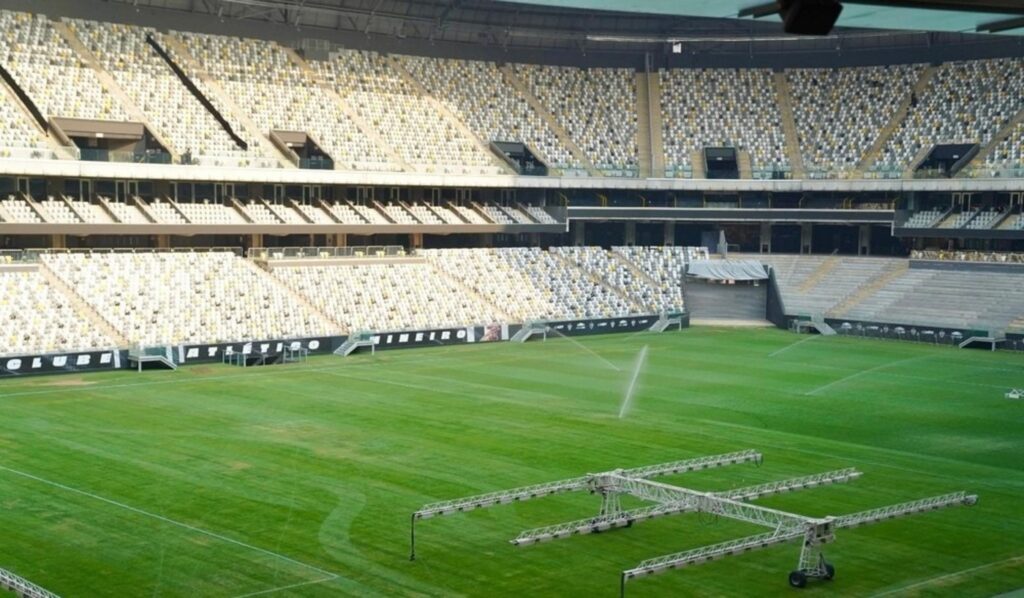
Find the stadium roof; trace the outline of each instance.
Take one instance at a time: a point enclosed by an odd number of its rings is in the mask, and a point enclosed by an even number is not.
[[[1024,34],[1024,2],[1017,0],[981,0],[972,2],[952,0],[915,0],[873,1],[844,0],[844,10],[837,25],[849,28],[927,31],[974,32],[1002,32]],[[505,0],[518,3],[590,10],[621,11],[637,13],[714,18],[737,18],[760,13],[763,6],[765,18],[776,13],[770,9],[774,2],[749,0]]]
[[[768,61],[770,57],[838,53],[850,56],[875,51],[876,59],[912,61],[943,60],[967,57],[1018,55],[1024,38],[1024,0],[895,0],[891,2],[847,0],[839,28],[828,37],[796,36],[783,33],[779,17],[770,10],[776,3],[761,0],[80,0],[4,0],[9,8],[73,17],[132,22],[164,28],[175,28],[223,34],[317,39],[352,48],[459,55],[465,51],[518,51],[518,61],[567,61],[571,52],[597,61],[601,55],[623,61],[644,53],[664,57],[678,41],[685,47],[683,56],[732,55],[747,65],[751,56]],[[1019,36],[994,36],[975,33],[982,24],[1005,21]],[[760,17],[738,16],[753,9]]]

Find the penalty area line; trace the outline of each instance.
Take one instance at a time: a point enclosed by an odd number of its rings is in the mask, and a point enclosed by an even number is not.
[[[236,596],[233,598],[248,598],[265,595],[297,588],[329,582],[339,578],[339,576],[333,574],[322,579],[314,580],[287,585],[249,593]]]
[[[834,381],[818,387],[804,393],[805,396],[813,395],[821,391],[850,380],[883,369],[898,365],[930,358],[935,357],[932,355],[926,355],[885,363],[863,370],[851,374]]]
[[[897,594],[901,594],[911,590],[942,583],[948,580],[955,579],[970,575],[980,571],[1013,563],[1020,563],[1024,562],[1024,555],[1019,555],[999,561],[996,561],[977,566],[951,573],[940,575],[907,585],[897,587],[874,595],[875,598]]]
[[[115,506],[128,511],[154,519],[216,539],[282,560],[335,579],[342,577],[334,573],[270,550],[249,544],[224,535],[181,522],[86,491],[28,473],[0,465],[0,470],[56,488]]]
[[[820,336],[812,335],[807,338],[796,341],[777,350],[766,356],[771,358],[799,345],[812,340]]]

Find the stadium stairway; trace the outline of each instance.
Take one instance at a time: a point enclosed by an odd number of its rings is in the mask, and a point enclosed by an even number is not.
[[[660,284],[644,272],[625,256],[615,251],[609,251],[610,258],[614,261],[617,261],[629,270],[634,277],[645,282],[653,288],[658,288]],[[658,312],[657,306],[645,306],[653,309]],[[684,303],[684,308],[686,307]]]
[[[341,112],[354,123],[361,133],[373,142],[391,160],[392,164],[407,172],[411,172],[414,170],[410,164],[405,161],[397,150],[384,140],[381,134],[357,113],[342,97],[333,87],[324,82],[303,57],[299,55],[295,49],[282,46],[282,49],[288,57],[304,74],[310,84],[321,89],[330,97]]]
[[[491,165],[498,166],[507,174],[515,174],[514,170],[504,161],[497,158],[490,149],[487,143],[478,136],[442,102],[438,101],[406,68],[400,57],[393,55],[390,58],[390,66],[399,76],[405,82],[417,93],[431,104],[437,112],[438,117],[449,122],[481,153],[486,156]]]
[[[511,315],[499,304],[491,302],[464,281],[457,278],[448,272],[432,263],[428,260],[427,265],[439,278],[443,278],[447,280],[453,285],[459,288],[466,294],[472,297],[481,303],[490,306],[496,314],[504,318],[506,322],[512,322],[517,319]]]
[[[747,150],[737,149],[737,162],[740,179],[748,180],[753,178],[753,167],[751,155]]]
[[[791,95],[788,83],[784,72],[779,71],[772,74],[781,118],[783,132],[785,137],[785,153],[791,165],[793,177],[801,179],[807,177],[803,162],[803,156],[795,121]]]
[[[706,166],[703,151],[698,150],[691,153],[690,158],[690,162],[692,166],[692,174],[693,178],[698,179],[706,178]]]
[[[637,123],[638,127],[637,131],[638,159],[639,177],[648,178],[652,176],[654,151],[653,144],[653,126],[651,121],[650,100],[650,89],[647,81],[649,77],[646,72],[635,72],[634,78],[636,105],[635,109],[638,117]]]
[[[76,313],[85,318],[96,328],[114,340],[118,346],[124,347],[130,345],[129,340],[116,328],[93,308],[58,275],[53,271],[45,261],[40,261],[39,266],[39,271],[51,286],[66,297],[71,303]]]
[[[328,331],[324,331],[324,334],[331,335],[347,333],[338,322],[320,309],[315,305],[305,296],[299,293],[273,275],[273,271],[269,266],[263,267],[251,259],[240,257],[238,259],[245,263],[247,267],[253,270],[257,276],[265,279],[270,285],[274,286],[295,300],[311,313],[316,315],[335,327],[335,330]]]
[[[590,176],[603,176],[603,174],[577,144],[571,138],[567,132],[529,89],[526,85],[515,73],[510,64],[502,65],[499,69],[505,81],[520,94],[531,107],[545,122],[561,143],[570,153],[576,162],[582,165],[587,171]]]
[[[658,71],[647,73],[646,82],[648,101],[648,113],[650,117],[652,160],[652,177],[664,177],[666,157],[664,148],[663,117],[661,110],[661,79]]]
[[[802,293],[806,293],[816,286],[839,265],[839,258],[833,256],[829,256],[823,260],[820,264],[798,287],[798,292]]]
[[[143,124],[157,142],[169,152],[173,161],[178,161],[180,153],[148,120],[144,113],[131,99],[110,73],[103,68],[96,57],[81,41],[71,28],[64,21],[52,21],[53,28],[76,53],[83,63],[93,70],[98,80],[109,93],[121,104],[128,116]]]
[[[902,276],[909,269],[909,260],[894,260],[884,270],[872,279],[865,280],[855,292],[849,295],[832,308],[829,312],[829,317],[842,318],[855,307],[884,287],[890,282]]]
[[[15,107],[24,117],[26,122],[30,124],[44,141],[56,155],[65,159],[76,159],[70,148],[61,144],[56,135],[51,135],[32,114],[30,110],[22,101],[6,81],[0,78],[0,94],[6,94],[8,102]]]
[[[556,251],[549,250],[549,253],[554,256],[568,268],[580,273],[588,279],[604,288],[617,296],[626,303],[630,305],[633,310],[638,310],[634,313],[640,313],[646,310],[650,310],[652,306],[642,306],[638,304],[620,288],[607,283],[605,279],[592,273],[585,269],[578,266],[566,256]]]
[[[1021,108],[1013,117],[996,132],[987,144],[983,146],[967,166],[960,171],[966,174],[971,169],[983,167],[988,157],[998,146],[1009,138],[1017,126],[1024,121],[1024,108]]]
[[[221,106],[229,112],[234,122],[240,123],[250,138],[255,140],[259,143],[258,151],[267,156],[275,158],[282,167],[292,168],[296,165],[284,155],[277,146],[268,140],[269,131],[262,131],[258,125],[252,120],[247,111],[241,109],[216,80],[209,76],[208,71],[200,65],[181,41],[175,35],[164,35],[160,34],[159,40],[169,52],[180,64],[184,71],[200,80],[213,97],[214,104]]]
[[[908,94],[903,100],[888,123],[883,128],[861,160],[854,173],[854,178],[862,178],[877,161],[883,149],[891,137],[906,118],[911,107],[912,95]],[[937,66],[929,65],[921,73],[911,92],[920,98],[924,93],[937,72]]]

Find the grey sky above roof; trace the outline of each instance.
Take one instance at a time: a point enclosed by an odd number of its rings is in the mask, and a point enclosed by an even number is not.
[[[921,31],[975,32],[981,26],[997,21],[1019,19],[1016,27],[1000,33],[1024,36],[1024,0],[995,0],[987,2],[909,0],[889,4],[903,4],[907,6],[886,6],[884,2],[859,3],[846,1],[837,26],[855,28]],[[505,0],[514,3],[592,10],[608,10],[652,14],[717,18],[736,18],[742,9],[767,3],[762,0]],[[957,9],[923,8],[923,6],[961,5],[972,9]],[[780,17],[774,15],[762,18],[766,21],[778,21]],[[980,5],[985,5],[986,10],[976,10]],[[922,8],[911,6],[920,4]]]

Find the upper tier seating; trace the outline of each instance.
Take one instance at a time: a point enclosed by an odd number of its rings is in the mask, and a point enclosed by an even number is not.
[[[115,341],[96,329],[88,319],[77,313],[71,300],[48,282],[42,272],[0,271],[0,354],[13,355],[115,347]]]
[[[43,221],[24,199],[11,195],[0,202],[0,206],[10,219],[11,222],[30,223],[39,223]]]
[[[593,68],[583,69],[573,67],[515,64],[513,68],[515,72],[575,142],[599,169],[615,174],[627,174],[638,167],[638,153],[635,79],[632,69]]]
[[[366,224],[367,220],[363,218],[357,210],[344,203],[336,202],[329,203],[332,214],[340,221],[347,224]]]
[[[100,83],[94,71],[83,63],[77,54],[53,28],[53,24],[43,15],[31,15],[0,10],[0,28],[5,33],[0,38],[0,51],[4,65],[47,118],[57,117],[125,121],[129,119],[122,106]]]
[[[385,141],[409,164],[419,170],[430,172],[497,174],[501,172],[490,155],[481,150],[452,123],[439,113],[434,105],[403,78],[389,57],[378,53],[349,50],[340,50],[332,53],[329,61],[310,61],[323,80],[332,85],[360,116],[378,130]]]
[[[241,149],[211,114],[184,85],[166,63],[146,41],[146,35],[161,36],[154,29],[73,19],[72,26],[80,38],[146,116],[147,120],[167,141],[177,153],[191,152],[193,159],[204,165],[247,166],[274,166],[273,162],[259,152],[260,145],[257,140],[247,139],[249,151]],[[206,89],[198,77],[190,77],[208,99],[215,101],[215,96]],[[230,121],[230,114],[221,108],[217,109]],[[245,137],[244,131],[236,125],[234,131]]]
[[[973,143],[986,144],[1001,127],[1019,111],[1024,95],[1024,60],[1015,58],[946,63],[939,66],[932,81],[886,144],[874,169],[907,169],[920,152],[938,143]]]
[[[43,212],[47,215],[49,222],[64,223],[80,223],[81,221],[63,200],[51,196],[39,203]]]
[[[115,222],[113,218],[100,204],[87,201],[77,200],[72,199],[71,201],[78,213],[82,215],[88,223],[95,224],[107,224]]]
[[[148,203],[148,209],[157,219],[159,223],[174,224],[185,224],[186,220],[171,204],[159,198],[155,198],[152,202]]]
[[[834,178],[851,174],[893,116],[901,102],[909,96],[922,70],[919,64],[860,68],[800,69],[786,71],[792,97],[795,122],[805,169],[813,178]]]
[[[988,176],[995,177],[1007,177],[1024,178],[1024,122],[1020,122],[1012,130],[1011,134],[996,146],[986,158],[983,173]]]
[[[263,272],[230,252],[176,253],[52,253],[43,255],[44,262],[129,341],[143,345],[225,342],[296,337],[325,334],[337,328],[310,311]]]
[[[936,225],[939,219],[945,211],[938,209],[931,209],[929,210],[923,210],[915,213],[907,220],[903,226],[909,228],[928,228]]]
[[[545,224],[556,224],[559,222],[546,211],[542,207],[538,206],[529,205],[525,207],[527,211],[538,223]]]
[[[496,63],[487,62],[416,57],[402,57],[403,63],[434,97],[443,102],[481,138],[486,142],[495,141],[521,142],[529,145],[553,168],[581,168],[544,120],[511,85],[507,85]]]
[[[357,125],[341,111],[330,98],[287,56],[286,51],[274,42],[190,33],[174,33],[184,42],[191,53],[249,113],[265,136],[272,130],[305,132],[314,138],[317,143],[334,161],[336,169],[391,171],[398,169],[375,143],[360,131]]]
[[[416,330],[491,323],[502,320],[495,309],[470,294],[426,263],[392,263],[388,264],[317,265],[275,268],[273,274],[287,285],[307,298],[325,314],[339,323],[346,332]]]
[[[210,200],[205,200],[201,202],[178,202],[178,206],[192,224],[244,224],[246,221],[236,209],[217,202],[210,202]]]
[[[48,148],[39,131],[8,95],[0,88],[0,135],[0,158],[55,158],[54,152]]]
[[[662,93],[661,100],[666,168],[685,171],[692,168],[692,154],[708,147],[733,147],[750,153],[753,171],[789,170],[779,107],[770,69],[673,69],[660,71]]]
[[[108,200],[108,205],[116,217],[119,222],[127,224],[147,224],[151,222],[137,206],[128,204],[121,201]]]

